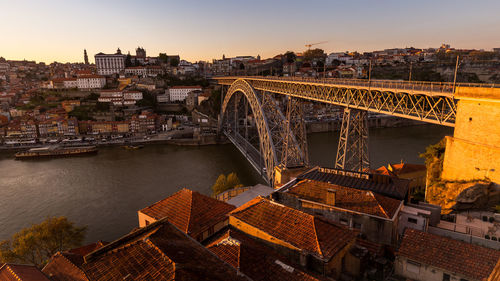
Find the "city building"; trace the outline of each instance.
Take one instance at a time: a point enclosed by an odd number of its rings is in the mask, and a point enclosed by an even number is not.
[[[163,218],[166,218],[173,224],[182,231],[200,242],[206,239],[229,224],[227,214],[236,207],[226,203],[187,189],[182,189],[174,194],[139,211],[138,210],[139,226],[143,227]]]
[[[287,280],[291,281],[296,280],[323,280],[324,278],[315,276],[302,270],[296,265],[291,262],[287,257],[280,255],[271,247],[250,237],[250,236],[233,228],[230,228],[220,233],[210,240],[206,247],[224,261],[240,271],[253,280]]]
[[[95,62],[98,75],[109,75],[118,74],[125,69],[125,63],[126,55],[122,54],[119,48],[115,54],[109,54],[99,53],[95,55]]]
[[[405,163],[401,162],[396,164],[388,164],[386,168],[386,166],[379,167],[375,172],[382,174],[410,180],[410,195],[416,191],[421,190],[425,190],[426,184],[426,178],[427,170],[425,165],[413,164]]]
[[[346,226],[352,229],[356,229],[366,236],[368,240],[378,243],[389,245],[396,244],[398,236],[397,232],[399,213],[403,205],[403,201],[384,196],[369,190],[363,190],[336,184],[306,179],[298,182],[288,187],[280,189],[278,193],[273,194],[273,198],[279,202],[286,205]]]
[[[202,91],[202,87],[200,86],[174,86],[169,88],[170,100],[172,102],[180,101],[184,101],[190,92],[195,91]]]
[[[31,265],[24,265],[18,264],[7,263],[3,264],[0,264],[0,280],[5,281],[52,281],[46,275],[35,266]]]
[[[100,75],[82,75],[78,77],[77,78],[77,85],[78,89],[83,90],[102,89],[106,84],[106,78]]]
[[[412,229],[407,229],[404,234],[400,247],[396,255],[395,268],[395,273],[400,276],[413,280],[422,281],[466,281],[489,281],[500,280],[500,251],[460,241],[445,237],[419,231]]]
[[[229,225],[271,246],[281,254],[290,258],[292,262],[321,274],[338,278],[342,270],[344,258],[355,241],[355,233],[342,226],[330,223],[312,215],[269,200],[262,197],[258,197],[232,211],[229,215]]]
[[[207,249],[183,233],[166,219],[163,219],[125,235],[117,240],[83,256],[76,261],[70,260],[75,266],[71,266],[57,256],[53,257],[44,269],[45,273],[55,277],[65,277],[57,280],[86,280],[90,281],[105,280],[214,280],[229,281],[250,280],[230,265],[224,262]]]

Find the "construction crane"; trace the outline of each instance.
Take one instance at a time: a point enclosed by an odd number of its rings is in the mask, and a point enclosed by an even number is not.
[[[309,49],[313,46],[315,45],[327,43],[329,41],[322,41],[322,42],[307,44],[304,46],[307,47]]]

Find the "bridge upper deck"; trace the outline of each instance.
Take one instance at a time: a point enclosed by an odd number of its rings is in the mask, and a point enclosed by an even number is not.
[[[310,85],[330,87],[347,88],[359,90],[366,90],[397,93],[417,94],[431,96],[453,97],[456,89],[462,87],[487,88],[500,88],[500,84],[468,83],[437,82],[419,81],[380,80],[354,79],[330,78],[287,77],[267,76],[224,76],[222,77],[214,77],[213,79],[218,80],[218,84],[231,85],[236,79],[244,79],[250,82],[255,81],[280,82],[283,83]]]
[[[457,107],[457,97],[455,93],[462,89],[469,89],[474,88],[480,92],[486,92],[494,88],[500,88],[500,85],[464,83],[432,82],[380,80],[326,78],[277,77],[271,76],[266,77],[254,76],[228,76],[226,77],[213,77],[222,85],[232,85],[237,79],[245,79],[254,89],[269,92],[315,101],[391,115],[420,121],[454,127]]]

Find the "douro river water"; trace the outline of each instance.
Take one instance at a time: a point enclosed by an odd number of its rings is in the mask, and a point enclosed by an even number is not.
[[[8,239],[13,234],[23,228],[42,221],[48,216],[66,216],[78,225],[88,225],[87,242],[93,242],[99,240],[111,241],[129,232],[138,225],[137,211],[168,196],[184,187],[209,195],[211,186],[220,173],[236,172],[244,185],[253,185],[260,182],[259,176],[233,145],[221,145],[198,147],[183,147],[167,145],[151,145],[139,150],[126,150],[119,147],[101,148],[96,156],[26,161],[15,161],[12,153],[0,153],[0,240]],[[443,136],[452,134],[452,129],[433,125],[397,128],[370,129],[370,157],[373,168],[395,162],[424,163],[418,155],[429,145],[438,142]],[[313,164],[330,167],[334,165],[338,139],[338,132],[312,134],[308,136],[310,159]]]

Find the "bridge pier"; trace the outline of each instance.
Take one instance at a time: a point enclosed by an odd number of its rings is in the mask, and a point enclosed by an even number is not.
[[[349,108],[347,106],[344,110],[342,123],[336,158],[335,168],[356,171],[362,171],[370,166],[368,150],[368,115],[366,111]]]

